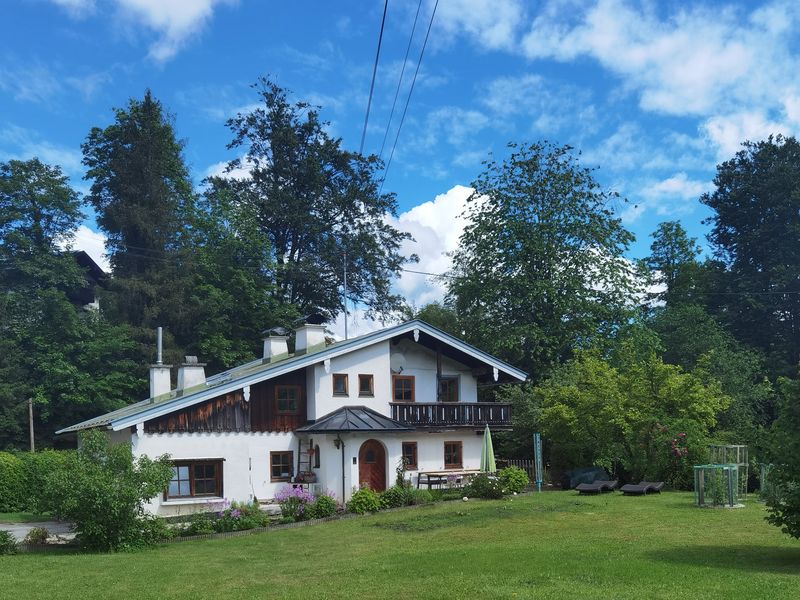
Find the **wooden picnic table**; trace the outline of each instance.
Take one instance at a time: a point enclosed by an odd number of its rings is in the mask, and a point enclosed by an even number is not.
[[[455,470],[429,471],[422,471],[418,472],[417,487],[419,489],[424,476],[428,489],[431,490],[434,483],[440,487],[448,482],[451,478],[456,477],[456,484],[463,484],[464,479],[475,474],[480,473],[479,469]]]

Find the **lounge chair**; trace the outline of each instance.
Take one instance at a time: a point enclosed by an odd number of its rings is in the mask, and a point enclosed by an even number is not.
[[[581,494],[594,494],[610,492],[616,488],[618,481],[616,480],[611,481],[607,480],[599,480],[592,483],[581,483],[574,488]]]
[[[664,482],[654,482],[642,481],[638,484],[628,484],[624,485],[619,489],[626,495],[645,495],[649,493],[660,493],[664,486]]]

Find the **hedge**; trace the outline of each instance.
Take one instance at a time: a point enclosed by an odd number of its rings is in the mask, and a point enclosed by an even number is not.
[[[46,488],[46,481],[50,473],[61,469],[74,454],[74,451],[43,450],[34,453],[26,452],[13,453],[5,452],[0,452],[0,512],[42,512],[46,509],[42,504],[42,498]]]

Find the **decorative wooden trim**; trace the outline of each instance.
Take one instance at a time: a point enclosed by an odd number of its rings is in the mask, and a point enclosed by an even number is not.
[[[358,374],[358,395],[361,397],[374,397],[374,374]],[[362,378],[367,378],[368,384],[368,391],[362,391]]]
[[[401,400],[401,402],[415,402],[415,376],[411,375],[392,375],[392,388],[391,397],[393,402],[397,402],[395,394],[395,382],[401,380],[407,380],[411,381],[411,400]]]
[[[444,441],[444,461],[445,469],[463,469],[463,443],[461,440],[453,441]],[[447,452],[448,445],[454,445],[458,447],[458,455],[459,463],[452,462],[448,463],[448,450]]]
[[[269,463],[270,477],[270,482],[290,482],[294,475],[294,454],[292,450],[285,451],[270,451],[270,459]],[[289,461],[290,473],[288,477],[273,477],[273,457],[278,454],[283,455],[289,454]]]
[[[349,375],[346,373],[336,373],[332,375],[332,392],[333,396],[341,397],[345,397],[349,396]],[[344,380],[344,392],[337,392],[336,387],[337,380]]]

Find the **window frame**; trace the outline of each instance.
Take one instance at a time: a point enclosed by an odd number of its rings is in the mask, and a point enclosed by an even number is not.
[[[275,413],[278,415],[299,415],[301,411],[302,388],[300,385],[292,384],[276,384],[274,393],[275,409]],[[292,389],[296,390],[295,406],[295,410],[282,410],[280,407],[280,401],[279,394],[281,389]]]
[[[336,397],[349,397],[349,375],[346,373],[334,373],[332,376],[332,395]],[[337,392],[336,387],[337,380],[344,380],[344,392]]]
[[[402,442],[401,449],[401,456],[404,460],[406,457],[406,446],[413,448],[413,452],[411,453],[413,456],[413,464],[411,461],[407,464],[404,463],[405,470],[410,471],[418,471],[418,443],[415,441],[406,441]]]
[[[165,502],[176,501],[198,498],[223,498],[223,469],[224,459],[220,458],[211,458],[207,459],[180,459],[172,461],[172,467],[178,469],[183,466],[188,467],[189,495],[169,495],[169,486],[173,479],[171,479],[163,493],[163,498]],[[194,467],[200,465],[212,465],[215,467],[214,482],[214,493],[207,493],[199,494],[195,493],[195,472]],[[208,478],[203,477],[197,479],[207,480]]]
[[[444,441],[444,468],[447,470],[452,469],[454,470],[463,469],[463,441],[460,440]],[[452,462],[448,463],[448,445],[457,445],[458,449],[458,463]],[[451,456],[452,459],[452,452],[450,452]]]
[[[358,374],[358,393],[359,397],[374,397],[374,374]],[[362,382],[365,378],[368,382],[369,391],[362,391]]]
[[[392,402],[407,403],[411,403],[415,402],[415,376],[411,375],[392,375]],[[401,380],[410,381],[411,383],[411,389],[410,387],[411,396],[410,400],[398,400],[396,396],[396,382]]]
[[[270,482],[291,482],[295,475],[294,470],[294,452],[290,449],[285,451],[270,451],[269,456],[269,466]],[[275,477],[273,472],[274,464],[274,457],[277,455],[288,455],[289,459],[288,463],[289,467],[289,476],[283,476]]]
[[[452,404],[460,401],[460,375],[444,375],[439,378],[437,394],[437,402]],[[454,400],[442,400],[442,383],[449,381],[455,391]]]

